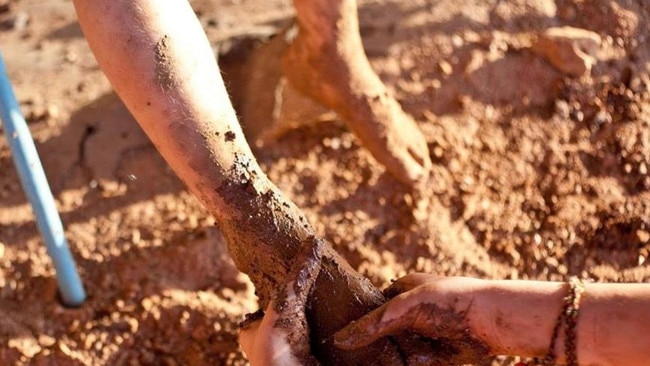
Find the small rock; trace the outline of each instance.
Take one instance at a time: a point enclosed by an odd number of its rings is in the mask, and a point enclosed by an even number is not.
[[[597,51],[601,43],[601,39],[599,35],[593,32],[583,29],[568,27],[559,27],[555,28],[550,28],[541,34],[531,47],[531,51],[536,54],[543,57],[558,70],[572,76],[580,76],[590,71],[592,67],[596,62]]]
[[[444,60],[441,60],[438,65],[440,69],[445,75],[449,75],[453,72],[453,68],[451,64]]]
[[[73,63],[78,59],[78,55],[75,51],[70,49],[65,54],[65,60],[71,63]]]
[[[52,346],[56,343],[56,339],[53,337],[48,335],[42,334],[38,336],[38,343],[43,347],[48,347]]]
[[[46,118],[57,119],[60,115],[60,111],[57,105],[53,104],[48,104],[45,111],[45,116]]]
[[[141,304],[145,311],[150,312],[153,307],[153,303],[151,299],[149,298],[144,298],[141,302]]]
[[[464,41],[462,37],[458,35],[453,35],[452,38],[452,43],[455,48],[459,48],[463,46],[464,45]]]
[[[571,110],[569,104],[564,100],[558,99],[555,104],[555,113],[561,118],[568,119],[570,116],[570,112]]]
[[[128,318],[127,321],[128,322],[131,333],[135,333],[138,331],[139,327],[139,323],[137,319],[135,318]]]
[[[557,269],[560,263],[559,263],[558,259],[557,259],[553,257],[548,257],[545,259],[545,263],[551,268]]]
[[[37,354],[42,351],[41,347],[33,337],[20,337],[14,338],[8,340],[7,347],[14,348],[20,351],[24,355],[29,358],[33,357]]]
[[[642,243],[647,243],[649,240],[650,242],[650,233],[647,232],[647,231],[639,229],[636,232],[637,239]]]
[[[87,334],[83,342],[83,346],[85,350],[90,350],[97,339],[96,335],[94,333],[90,333],[88,334]]]
[[[604,125],[612,122],[612,117],[610,113],[605,110],[601,110],[595,114],[592,120],[592,124],[597,128],[599,128]]]

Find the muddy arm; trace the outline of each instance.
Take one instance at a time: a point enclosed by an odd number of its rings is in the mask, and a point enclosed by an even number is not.
[[[189,4],[185,1],[127,0],[112,1],[94,0],[74,0],[75,5],[83,31],[101,67],[125,104],[171,167],[216,218],[217,223],[227,239],[230,252],[238,268],[249,275],[255,284],[262,306],[266,306],[274,290],[283,283],[294,256],[302,245],[311,245],[313,230],[302,214],[268,179],[256,162],[245,140],[226,92],[209,43]],[[307,309],[313,343],[320,346],[313,351],[326,362],[339,364],[384,357],[387,363],[395,363],[398,357],[395,348],[384,342],[360,352],[343,352],[334,347],[328,337],[351,320],[357,318],[383,301],[381,294],[364,278],[357,274],[328,245],[323,250],[323,264]]]
[[[189,21],[191,10],[185,2],[177,1],[164,2],[148,1],[110,1],[76,0],[75,6],[82,29],[102,69],[123,101],[163,156],[193,192],[199,196],[219,219],[228,219],[233,213],[224,200],[208,191],[233,177],[230,169],[238,155],[250,157],[251,152],[246,144],[241,143],[243,136],[223,83],[211,49],[205,46],[207,40],[198,21]],[[257,169],[256,163],[252,162],[252,168]]]
[[[305,221],[290,202],[281,201],[280,194],[261,171],[246,143],[223,83],[215,58],[200,24],[186,1],[113,1],[77,0],[75,4],[82,29],[101,67],[132,114],[171,167],[216,218],[219,225],[226,231],[232,226],[248,224],[261,230],[268,224],[260,218],[263,203],[262,196],[280,206],[278,210],[293,213],[290,223]],[[254,251],[249,247],[244,247],[250,253],[271,251],[277,262],[259,269],[276,281],[281,281],[283,268],[293,253],[269,248]],[[312,232],[309,226],[289,226],[284,229],[294,235],[285,242],[285,249],[293,247]],[[237,243],[230,247],[241,271],[250,273],[249,264],[257,259],[239,255],[239,246],[248,244]],[[256,216],[249,219],[249,213]]]
[[[450,357],[468,357],[463,360],[458,360],[457,364],[473,364],[488,354],[545,358],[557,356],[557,364],[570,364],[571,360],[567,359],[566,319],[557,319],[565,309],[567,299],[571,292],[567,283],[518,280],[485,280],[463,277],[443,277],[419,273],[405,276],[392,284],[385,292],[397,295],[383,305],[336,334],[337,342],[343,347],[352,348],[364,345],[384,336],[410,330],[435,339],[446,339],[457,349]],[[573,361],[581,365],[644,365],[650,357],[647,335],[650,328],[650,285],[634,283],[585,283],[577,303],[578,309],[569,312],[574,325],[573,341],[567,342],[576,346]],[[553,343],[553,334],[559,320],[563,324]],[[549,356],[550,347],[554,356]]]
[[[284,73],[295,88],[338,113],[363,145],[395,178],[408,186],[419,189],[426,185],[431,163],[426,139],[412,117],[408,115],[374,71],[365,53],[360,33],[356,0],[293,0],[299,29],[297,38],[293,41],[283,60]]]

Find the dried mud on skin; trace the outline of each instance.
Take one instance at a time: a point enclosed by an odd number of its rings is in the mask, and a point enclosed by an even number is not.
[[[648,282],[650,275],[646,261],[650,251],[649,184],[650,145],[647,43],[649,8],[641,1],[494,1],[489,2],[403,1],[360,1],[360,20],[364,45],[375,70],[426,134],[434,166],[427,188],[416,197],[383,171],[338,118],[303,114],[304,124],[255,149],[262,168],[302,210],[317,232],[379,288],[409,271],[423,271],[445,275],[562,280],[575,273],[598,281]],[[236,323],[259,306],[248,279],[236,271],[214,222],[174,176],[110,90],[82,38],[68,1],[0,1],[0,44],[21,105],[35,137],[89,295],[87,303],[79,309],[64,309],[58,302],[52,268],[17,180],[6,143],[0,140],[0,364],[126,365],[131,364],[205,365],[247,363],[237,346]],[[220,56],[225,78],[241,116],[251,116],[243,90],[257,90],[259,100],[273,96],[279,76],[278,63],[256,59],[269,54],[260,36],[278,32],[292,21],[290,2],[248,0],[239,3],[198,1],[192,2]],[[550,27],[567,25],[593,31],[602,37],[598,58],[589,75],[569,79],[526,48],[532,36]],[[268,129],[273,116],[270,110],[265,119],[243,120],[245,130]],[[299,97],[285,102],[302,109],[308,103]]]

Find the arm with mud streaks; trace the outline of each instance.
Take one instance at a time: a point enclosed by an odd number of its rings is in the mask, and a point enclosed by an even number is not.
[[[295,88],[338,113],[372,155],[397,179],[408,186],[416,189],[424,189],[427,183],[431,162],[426,139],[413,118],[407,114],[373,69],[365,53],[360,31],[357,0],[293,0],[299,30],[283,60],[284,73]]]
[[[284,285],[289,271],[300,248],[313,243],[313,230],[303,215],[269,180],[257,164],[245,140],[223,84],[213,52],[196,16],[186,0],[73,0],[82,29],[102,69],[127,107],[174,171],[215,217],[218,225],[227,240],[229,251],[238,269],[251,277],[264,308],[273,299],[278,288]],[[333,364],[361,362],[379,354],[388,363],[399,361],[399,353],[393,344],[386,342],[358,351],[343,351],[333,346],[331,335],[343,326],[383,302],[382,294],[354,270],[327,243],[322,250],[322,266],[306,305],[311,340],[319,347],[311,350],[321,361]]]
[[[74,0],[80,24],[95,56],[117,93],[166,160],[194,193],[221,219],[235,214],[223,198],[208,192],[210,188],[218,186],[227,180],[235,178],[231,169],[239,155],[250,159],[252,155],[244,138],[225,88],[211,49],[205,46],[208,42],[187,1],[114,1]],[[249,170],[259,170],[252,159]]]
[[[246,142],[225,88],[212,50],[200,24],[187,1],[124,0],[114,1],[90,0],[74,0],[75,6],[82,29],[99,64],[120,97],[161,154],[190,190],[216,218],[218,224],[229,242],[229,249],[239,269],[252,277],[264,303],[273,283],[281,283],[294,253],[304,238],[311,235],[311,229],[295,206],[286,200],[260,169]],[[282,223],[287,235],[278,235],[274,222]],[[276,212],[288,213],[287,217],[275,218]]]
[[[485,280],[461,277],[441,277],[425,274],[411,274],[397,281],[386,290],[387,294],[398,294],[381,307],[348,326],[336,334],[336,341],[340,346],[348,349],[369,344],[379,338],[409,330],[434,339],[443,340],[458,347],[459,353],[468,352],[467,345],[473,350],[481,349],[492,355],[512,355],[543,358],[548,353],[554,328],[563,306],[563,300],[568,291],[566,283],[537,281]],[[650,284],[622,284],[586,283],[580,301],[575,332],[577,363],[583,365],[638,365],[646,363],[650,356],[647,334],[650,330]],[[565,332],[563,326],[553,347],[558,362],[566,363]]]

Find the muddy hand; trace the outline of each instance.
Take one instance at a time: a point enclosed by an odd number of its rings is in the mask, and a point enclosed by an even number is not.
[[[404,332],[413,332],[444,344],[450,351],[450,364],[480,363],[489,355],[489,348],[480,336],[481,325],[477,320],[480,316],[480,304],[475,304],[473,293],[480,289],[480,281],[468,278],[454,277],[449,278],[423,274],[411,274],[397,281],[385,291],[387,297],[395,296],[385,304],[342,329],[335,334],[335,344],[344,349],[355,349],[366,346],[383,337],[400,334]]]
[[[309,343],[309,331],[305,313],[306,302],[320,270],[323,241],[316,239],[311,239],[304,242],[304,247],[297,256],[293,266],[287,276],[287,280],[284,286],[278,290],[268,306],[264,315],[261,310],[251,315],[241,324],[240,339],[241,346],[248,357],[250,364],[254,366],[267,365],[318,365],[318,361],[311,355]]]
[[[384,165],[393,176],[404,183],[412,185],[423,180],[431,168],[431,162],[426,139],[414,120],[407,114],[403,110],[397,101],[387,91],[368,100],[370,113],[348,119],[348,124],[377,160]],[[360,111],[354,111],[350,115],[356,115]]]
[[[373,69],[365,53],[360,33],[356,0],[294,0],[299,31],[283,58],[283,71],[293,86],[306,95],[333,110],[340,116],[376,159],[397,179],[407,185],[412,186],[426,179],[431,163],[426,139],[415,122],[402,108]]]

